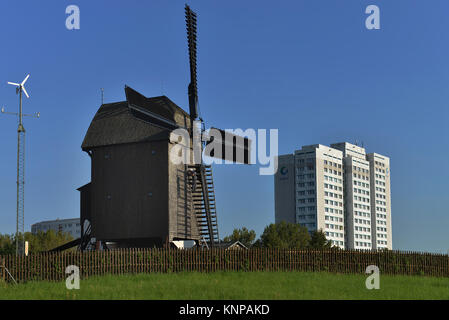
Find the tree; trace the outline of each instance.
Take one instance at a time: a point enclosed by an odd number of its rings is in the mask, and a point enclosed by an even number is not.
[[[264,247],[273,248],[291,248],[302,249],[308,246],[311,239],[306,227],[300,225],[295,223],[287,223],[284,221],[276,224],[271,224],[266,227],[261,237],[261,242]]]
[[[0,233],[0,255],[10,255],[15,254],[16,250],[15,241],[13,237],[14,236],[6,235],[1,235]]]
[[[38,252],[47,251],[69,242],[73,240],[73,237],[68,233],[56,232],[52,230],[49,230],[45,232],[38,232],[37,234],[25,233],[25,240],[29,242],[30,252]]]
[[[27,231],[24,235],[20,234],[18,239],[23,242],[23,239],[29,243],[29,253],[35,253],[39,252],[48,251],[61,245],[73,240],[73,237],[68,233],[56,232],[52,230],[47,230],[49,231],[43,232],[39,231],[37,234],[33,234]],[[16,235],[0,235],[0,255],[16,254]]]
[[[325,235],[323,231],[321,229],[313,232],[309,243],[309,247],[315,249],[331,248],[332,246],[331,241],[327,240]]]
[[[253,243],[252,247],[255,248],[262,248],[263,246],[261,239],[260,238],[258,239]]]
[[[255,239],[256,235],[255,231],[253,230],[249,230],[245,227],[241,228],[243,229],[234,229],[232,234],[228,236],[227,236],[222,240],[225,242],[232,242],[239,241],[247,247],[250,247],[253,243]]]

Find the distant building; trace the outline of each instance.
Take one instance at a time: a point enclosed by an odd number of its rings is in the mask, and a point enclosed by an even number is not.
[[[45,232],[49,230],[52,230],[56,232],[68,233],[75,239],[80,238],[81,234],[80,218],[74,218],[72,219],[61,219],[63,220],[58,219],[49,221],[44,221],[36,223],[31,226],[31,230],[32,234],[36,234],[40,231]]]
[[[232,242],[220,242],[215,244],[215,248],[219,248],[227,250],[233,250],[248,249],[244,244],[239,241],[236,241]],[[197,246],[194,241],[173,241],[171,242],[171,246],[172,248],[181,249],[189,249],[196,248]]]
[[[221,242],[215,246],[218,248],[220,248],[228,250],[244,250],[248,249],[244,244],[239,241],[236,241],[232,242]]]
[[[364,148],[346,142],[334,144],[330,147],[318,144],[305,146],[291,154],[278,156],[278,171],[275,176],[275,222],[285,221],[297,223],[307,227],[309,231],[322,230],[333,245],[349,249],[380,249],[385,248],[392,249],[390,178],[390,163],[389,158],[376,153],[366,154]]]

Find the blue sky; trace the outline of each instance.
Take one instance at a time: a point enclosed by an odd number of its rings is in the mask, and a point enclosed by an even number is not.
[[[306,144],[363,141],[367,151],[388,155],[391,159],[393,244],[396,249],[447,252],[449,248],[448,182],[449,134],[448,118],[449,90],[449,26],[447,1],[408,1],[362,0],[327,1],[307,0],[283,1],[219,1],[193,0],[188,2],[198,14],[199,37],[198,50],[198,76],[200,108],[207,127],[279,129],[279,153],[290,153]],[[187,89],[189,75],[184,20],[184,1],[98,1],[4,1],[0,2],[0,105],[16,112],[18,100],[13,88],[6,81],[19,82],[30,72],[27,89],[32,97],[24,102],[25,113],[41,112],[41,119],[25,119],[27,134],[26,228],[41,220],[79,216],[79,196],[76,188],[90,181],[90,160],[79,148],[85,133],[100,103],[100,87],[105,88],[105,102],[125,101],[124,88],[125,83],[148,96],[166,95],[184,109],[188,110]],[[274,221],[273,176],[258,176],[258,166],[214,166],[217,203],[221,237],[229,233],[233,228],[245,226],[261,234],[265,226]],[[15,229],[16,123],[12,117],[0,115],[0,233],[13,233]],[[81,12],[81,30],[70,31],[65,28],[65,8],[72,3],[78,5]],[[365,29],[365,9],[370,3],[380,6],[381,30]]]

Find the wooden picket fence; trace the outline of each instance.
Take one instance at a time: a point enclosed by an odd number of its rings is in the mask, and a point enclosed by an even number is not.
[[[7,281],[8,276],[5,272],[5,266],[14,278],[19,282],[34,280],[61,281],[67,277],[65,271],[67,266],[74,265],[79,267],[81,278],[107,274],[119,275],[123,274],[192,271],[201,272],[234,271],[325,271],[337,273],[365,273],[366,267],[370,265],[376,265],[379,269],[381,274],[400,275],[420,275],[444,277],[449,277],[449,256],[441,254],[392,251],[323,250],[297,250],[258,248],[245,250],[205,249],[190,249],[186,250],[168,249],[128,249],[108,251],[74,252],[44,253],[32,254],[26,257],[12,255],[0,257],[0,278]]]

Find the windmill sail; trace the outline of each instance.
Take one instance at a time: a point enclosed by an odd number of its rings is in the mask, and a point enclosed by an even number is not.
[[[189,51],[190,73],[190,83],[188,87],[189,102],[189,106],[190,116],[192,121],[198,118],[198,99],[197,76],[197,18],[196,13],[192,11],[188,5],[186,5],[185,10],[186,21],[187,31],[188,47]]]
[[[235,163],[247,164],[251,164],[251,149],[252,141],[248,137],[244,137],[228,132],[224,130],[215,128],[210,129],[215,131],[215,135],[210,137],[206,144],[207,146],[214,145],[214,146],[210,148],[210,152],[206,152],[206,156],[216,158]]]
[[[218,230],[218,224],[216,212],[213,180],[211,168],[202,164],[191,166],[188,169],[193,171],[193,175],[190,176],[190,184],[193,197],[193,204],[195,209],[197,220],[197,224],[203,238],[210,247],[214,247],[219,241]],[[189,54],[190,76],[190,82],[188,87],[189,105],[190,119],[192,123],[198,118],[198,99],[197,76],[197,18],[196,13],[192,11],[187,4],[185,10],[187,35]]]

